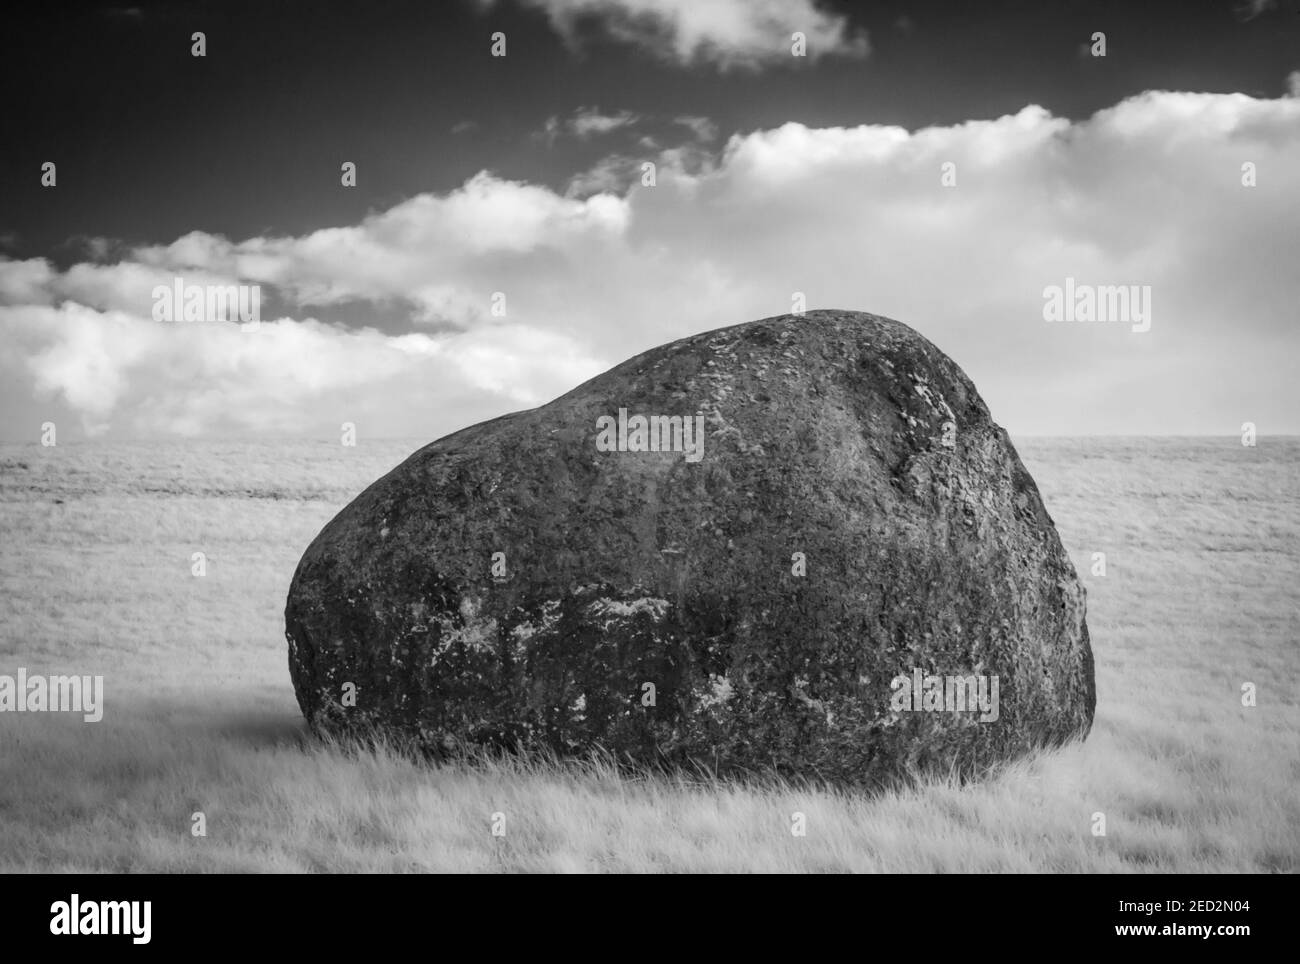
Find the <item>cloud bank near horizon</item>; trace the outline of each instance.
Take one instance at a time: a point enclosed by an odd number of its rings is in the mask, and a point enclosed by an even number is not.
[[[596,177],[574,174],[589,189],[562,192],[481,172],[448,194],[420,194],[348,226],[234,241],[201,231],[60,270],[44,259],[0,260],[0,355],[5,439],[36,439],[45,419],[112,436],[337,435],[340,421],[357,422],[359,436],[438,436],[491,416],[544,402],[631,355],[687,334],[787,312],[800,291],[808,306],[868,310],[911,324],[964,367],[1007,430],[1023,434],[1232,433],[1248,419],[1264,433],[1300,431],[1296,386],[1300,306],[1300,75],[1292,75],[1290,97],[1147,91],[1076,123],[1031,105],[1012,115],[914,131],[885,126],[811,128],[798,123],[733,135],[716,150],[692,140],[648,152],[633,166],[620,154]],[[188,284],[260,284],[277,310],[254,333],[225,322],[155,322],[151,291],[180,277]],[[1069,279],[1092,285],[1150,285],[1152,330],[1137,335],[1127,325],[1044,322],[1043,289]],[[656,164],[654,186],[642,183],[644,161]],[[1243,165],[1253,165],[1256,187],[1243,186]]]

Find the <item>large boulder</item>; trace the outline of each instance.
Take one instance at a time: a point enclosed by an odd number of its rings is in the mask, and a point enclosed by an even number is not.
[[[923,337],[899,322],[855,311],[810,311],[707,332],[645,352],[538,408],[477,424],[427,445],[359,495],[322,530],[297,566],[285,612],[291,674],[301,709],[317,731],[401,735],[434,752],[474,745],[581,753],[600,747],[627,761],[705,765],[719,772],[768,771],[869,787],[925,770],[969,774],[1032,749],[1087,734],[1095,711],[1094,675],[1081,586],[1032,479],[964,372]],[[681,419],[643,425],[637,416]]]

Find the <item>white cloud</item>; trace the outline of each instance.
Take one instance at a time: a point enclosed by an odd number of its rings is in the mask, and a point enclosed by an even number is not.
[[[714,158],[661,151],[655,188],[625,180],[611,163],[607,191],[582,199],[481,174],[448,195],[420,195],[353,225],[292,237],[232,241],[200,233],[136,251],[118,265],[79,265],[61,274],[41,260],[0,262],[0,378],[113,432],[306,432],[361,409],[380,433],[435,436],[489,416],[554,397],[615,362],[686,334],[789,311],[793,291],[805,292],[810,307],[855,308],[892,316],[920,330],[967,370],[1001,422],[1014,432],[1234,432],[1243,420],[1295,433],[1300,332],[1293,321],[1300,298],[1300,98],[1160,92],[1135,97],[1077,123],[1032,106],[1006,117],[914,131],[878,126],[814,129],[796,124],[731,137]],[[232,325],[157,325],[139,299],[157,276],[187,275],[273,284],[288,301],[287,317],[247,334]],[[1151,332],[1138,336],[1123,326],[1052,325],[1042,321],[1043,289],[1069,277],[1084,283],[1151,285],[1154,315]],[[368,304],[407,304],[416,323],[397,332],[369,329]],[[315,304],[354,313],[346,326],[311,320]],[[34,410],[7,411],[6,432],[33,422]],[[1257,166],[1258,187],[1241,185],[1244,162]],[[506,317],[490,313],[492,292],[507,296]],[[941,168],[953,163],[957,186],[941,185]]]
[[[644,159],[621,154],[613,154],[600,159],[590,168],[572,177],[566,189],[566,196],[583,197],[601,193],[622,193],[641,177]]]
[[[335,431],[341,419],[366,423],[365,432],[374,436],[455,430],[460,411],[432,421],[426,416],[452,400],[486,418],[497,406],[533,407],[599,372],[602,366],[562,335],[521,326],[491,327],[448,340],[417,332],[390,337],[370,328],[351,330],[309,319],[264,321],[256,331],[242,332],[238,325],[217,323],[161,323],[115,310],[101,312],[70,301],[58,306],[0,307],[1,366],[30,378],[36,404],[61,403],[77,415],[86,434],[97,435],[114,426],[124,435],[285,434]]]
[[[0,257],[0,304],[49,304],[52,298],[49,287],[55,276],[55,271],[46,259],[40,258],[18,261]]]
[[[693,115],[682,115],[674,118],[674,123],[684,126],[691,130],[697,139],[701,141],[711,141],[717,137],[718,131],[717,125],[708,117]]]
[[[580,107],[569,117],[562,121],[558,116],[548,116],[541,131],[535,132],[533,136],[551,146],[564,134],[583,140],[588,140],[626,128],[631,129],[642,119],[640,115],[624,109],[612,114],[602,113],[598,107],[585,107]]]
[[[795,61],[791,54],[792,33],[801,32],[806,36],[808,60],[829,56],[864,57],[869,49],[865,33],[851,30],[845,17],[821,10],[813,0],[518,0],[545,13],[556,31],[573,47],[580,46],[582,25],[595,22],[607,36],[638,47],[659,59],[685,65],[707,62],[725,69],[733,67],[755,68]],[[484,7],[492,7],[496,0],[479,0]]]
[[[254,238],[237,244],[190,234],[172,245],[150,247],[136,252],[137,259],[171,273],[200,269],[274,285],[302,305],[336,305],[358,300],[401,299],[412,302],[427,319],[439,319],[467,313],[475,305],[486,311],[492,291],[507,290],[512,276],[501,269],[503,263],[525,264],[549,251],[573,254],[600,247],[626,230],[627,209],[624,200],[605,194],[583,200],[562,197],[543,187],[502,180],[481,173],[447,196],[418,195],[353,227],[323,229],[298,238]]]
[[[74,265],[53,282],[51,289],[59,299],[65,299],[100,310],[115,310],[148,316],[154,307],[153,291],[156,286],[172,287],[178,277],[193,285],[230,285],[238,282],[233,272],[222,274],[181,265],[174,268],[126,261],[109,265],[85,263]]]
[[[569,129],[582,140],[597,135],[606,134],[618,129],[634,125],[639,119],[638,115],[628,110],[622,110],[612,114],[602,114],[598,108],[581,107],[569,121]]]

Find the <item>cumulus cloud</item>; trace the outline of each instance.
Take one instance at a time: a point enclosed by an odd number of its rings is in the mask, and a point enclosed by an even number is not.
[[[199,271],[273,285],[301,306],[314,306],[397,299],[410,303],[423,320],[475,320],[487,310],[490,293],[501,290],[511,276],[502,270],[503,263],[517,265],[516,279],[529,276],[538,264],[550,259],[576,257],[602,246],[625,231],[627,208],[623,200],[606,194],[583,200],[562,197],[546,188],[479,174],[446,196],[419,195],[350,227],[323,229],[300,237],[254,238],[236,244],[219,237],[196,232],[167,245],[137,249],[136,260],[171,273]]]
[[[22,304],[41,305],[50,303],[53,296],[49,289],[57,274],[47,260],[40,258],[18,261],[0,258],[0,304]]]
[[[815,60],[825,56],[865,57],[869,50],[866,34],[852,29],[845,17],[824,11],[812,0],[518,0],[520,4],[544,11],[552,26],[573,49],[582,46],[583,27],[590,26],[612,39],[638,47],[658,59],[683,65],[710,63],[724,69],[739,67],[751,69],[791,62],[791,34],[801,32],[806,36],[808,60]],[[491,8],[497,0],[480,0],[482,7]]]
[[[201,232],[134,250],[114,265],[84,264],[59,272],[42,260],[0,261],[0,378],[83,420],[88,430],[297,433],[366,417],[372,434],[435,436],[489,416],[549,399],[623,358],[689,333],[789,311],[796,291],[810,306],[866,309],[910,323],[966,367],[1000,422],[1016,433],[1232,433],[1247,419],[1266,431],[1295,431],[1300,333],[1293,322],[1300,293],[1300,98],[1150,91],[1076,123],[1034,106],[1004,117],[912,131],[877,125],[817,129],[795,124],[733,136],[705,161],[678,150],[659,152],[655,187],[612,173],[585,199],[481,173],[447,195],[423,194],[350,225],[297,236],[231,240]],[[158,278],[178,276],[268,284],[283,298],[282,317],[246,334],[233,324],[156,324],[140,297]],[[1082,284],[1151,286],[1152,330],[1135,334],[1126,325],[1046,323],[1043,290],[1069,278]],[[402,325],[379,324],[367,307],[406,305]],[[351,317],[334,325],[316,321],[313,312],[329,304]],[[37,425],[44,408],[13,414]]]
[[[0,329],[5,337],[0,364],[29,378],[37,404],[55,402],[74,412],[87,435],[99,435],[114,427],[127,436],[334,433],[342,421],[355,421],[369,436],[406,435],[464,427],[454,420],[471,411],[480,419],[511,409],[534,406],[600,371],[600,365],[561,334],[516,325],[485,328],[448,341],[415,331],[392,337],[371,328],[351,329],[307,319],[265,321],[252,333],[224,323],[165,323],[115,310],[101,312],[70,301],[57,306],[0,307]],[[456,410],[450,419],[428,417],[450,403]]]

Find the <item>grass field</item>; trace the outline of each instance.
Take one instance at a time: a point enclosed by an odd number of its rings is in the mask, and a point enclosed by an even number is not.
[[[0,871],[859,871],[1260,872],[1300,870],[1300,439],[1261,438],[1255,449],[1231,439],[1023,439],[1017,444],[1085,584],[1097,671],[1098,717],[1088,741],[1007,768],[975,786],[932,783],[875,798],[786,786],[621,775],[598,763],[425,766],[393,753],[357,753],[306,736],[289,681],[281,613],[298,557],[323,524],[357,492],[416,448],[414,442],[158,443],[0,446],[0,672],[103,674],[105,718],[93,725],[70,713],[0,713]],[[1257,686],[1258,706],[1242,706],[1242,682]],[[194,551],[207,555],[206,576],[190,574]],[[1091,575],[1093,552],[1106,553],[1106,576]],[[191,814],[205,815],[207,836],[192,836]],[[791,834],[794,812],[806,814],[806,836]],[[505,814],[504,836],[492,835],[492,814]],[[1095,812],[1105,813],[1106,836],[1093,835]]]

